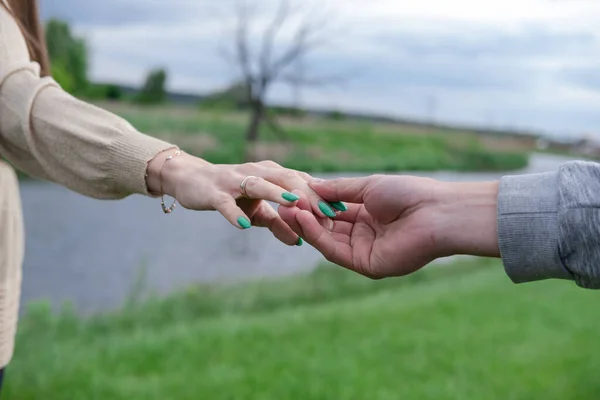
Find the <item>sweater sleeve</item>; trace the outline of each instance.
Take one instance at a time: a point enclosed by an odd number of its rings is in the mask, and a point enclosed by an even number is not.
[[[38,178],[55,182],[86,196],[107,199],[117,199],[136,193],[148,195],[145,178],[147,162],[159,153],[175,146],[138,132],[122,118],[75,98],[62,90],[58,84],[50,78],[39,78],[39,64],[30,61],[25,41],[18,27],[8,12],[0,7],[0,154],[19,169]]]
[[[557,172],[541,174],[503,177],[501,181],[498,200],[498,231],[499,245],[506,272],[514,282],[519,283],[553,278],[574,280],[580,287],[600,289],[600,164],[588,162],[576,161],[563,164]]]

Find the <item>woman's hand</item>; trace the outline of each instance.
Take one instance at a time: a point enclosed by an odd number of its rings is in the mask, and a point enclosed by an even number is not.
[[[221,165],[211,164],[199,158],[183,153],[165,162],[166,158],[175,154],[173,149],[160,154],[148,164],[148,187],[152,192],[161,193],[174,197],[185,208],[195,210],[217,210],[233,225],[241,229],[248,229],[251,225],[269,228],[278,239],[288,245],[301,245],[302,241],[280,217],[273,207],[263,200],[270,201],[285,206],[294,206],[302,196],[306,208],[317,216],[322,223],[328,219],[336,216],[335,209],[343,211],[345,207],[342,203],[327,204],[309,187],[312,177],[305,173],[284,168],[272,161],[265,161],[234,165]],[[247,197],[243,196],[240,185],[248,175],[254,177],[246,180],[245,188]]]

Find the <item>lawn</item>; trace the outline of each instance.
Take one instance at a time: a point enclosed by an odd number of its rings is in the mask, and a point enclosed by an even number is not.
[[[461,171],[510,170],[521,168],[527,164],[527,151],[519,148],[505,148],[497,143],[503,139],[484,138],[474,133],[419,127],[397,124],[383,124],[352,120],[337,121],[314,117],[309,117],[302,119],[284,118],[280,119],[290,141],[284,145],[269,129],[263,129],[261,142],[252,149],[255,159],[272,159],[288,167],[311,172],[365,172],[446,170]],[[200,156],[214,163],[240,163],[244,158],[244,135],[248,116],[240,112],[201,111],[193,107],[174,106],[142,107],[129,104],[118,104],[103,103],[102,106],[122,116],[143,132],[174,142],[190,153]]]
[[[5,399],[130,399],[277,399],[372,399],[600,399],[600,349],[597,292],[582,290],[567,282],[546,282],[522,285],[511,284],[497,261],[478,259],[429,268],[408,278],[371,281],[335,267],[323,266],[311,274],[282,280],[223,287],[194,287],[165,299],[152,299],[141,304],[131,303],[122,311],[81,320],[67,312],[56,318],[44,307],[37,304],[21,322],[15,358],[8,371]]]

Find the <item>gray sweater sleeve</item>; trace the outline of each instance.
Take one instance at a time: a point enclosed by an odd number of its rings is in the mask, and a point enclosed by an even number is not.
[[[557,172],[516,176],[506,176],[501,179],[498,200],[498,229],[499,247],[506,272],[513,282],[520,283],[553,278],[573,280],[580,286],[586,288],[600,289],[600,164],[588,162],[575,161],[563,164]]]

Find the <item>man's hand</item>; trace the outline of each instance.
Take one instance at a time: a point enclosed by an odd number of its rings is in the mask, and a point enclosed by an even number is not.
[[[372,278],[380,278],[410,274],[439,257],[462,254],[498,257],[496,210],[498,187],[498,182],[472,183],[445,183],[425,178],[402,176],[378,176],[363,178],[312,182],[310,186],[324,199],[330,202],[342,201],[347,203],[348,210],[337,215],[333,222],[324,223],[312,214],[303,197],[296,207],[279,207],[279,215],[295,232],[318,250],[330,261]]]

